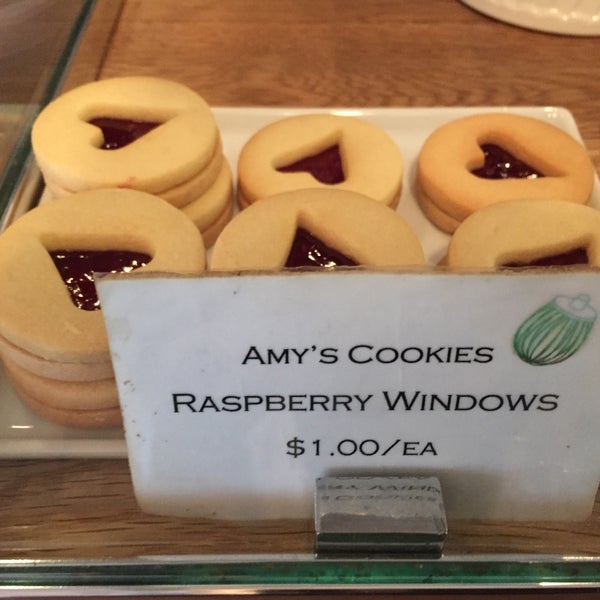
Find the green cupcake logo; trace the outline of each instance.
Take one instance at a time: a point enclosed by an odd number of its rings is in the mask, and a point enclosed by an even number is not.
[[[574,297],[566,296],[557,296],[533,312],[518,328],[513,338],[513,347],[518,356],[525,362],[532,365],[540,366],[556,364],[564,361],[575,354],[584,344],[593,328],[597,317],[596,311],[590,304],[590,297],[586,294],[580,294]]]

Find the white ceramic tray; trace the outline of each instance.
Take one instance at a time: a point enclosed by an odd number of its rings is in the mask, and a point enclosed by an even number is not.
[[[487,16],[518,26],[533,30],[564,35],[589,36],[595,36],[600,35],[600,2],[596,0],[462,0],[465,4]]]
[[[444,254],[448,236],[437,229],[422,214],[415,200],[414,183],[415,164],[419,149],[426,137],[436,128],[448,121],[475,113],[498,111],[515,113],[543,119],[565,130],[577,139],[581,138],[571,113],[565,109],[552,107],[482,107],[478,108],[333,109],[215,108],[214,113],[221,131],[225,155],[235,172],[238,154],[242,146],[253,133],[269,122],[296,114],[311,112],[330,112],[361,117],[376,124],[389,133],[399,146],[405,161],[404,185],[398,210],[410,223],[424,245],[427,261],[434,265]],[[0,366],[0,458],[126,457],[126,448],[122,430],[90,431],[62,427],[40,419],[25,407],[8,384]],[[600,186],[596,180],[591,204],[600,208]]]

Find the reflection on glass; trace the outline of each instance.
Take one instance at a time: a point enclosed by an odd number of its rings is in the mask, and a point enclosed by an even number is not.
[[[59,84],[69,56],[93,5],[91,0],[81,0],[65,2],[61,0],[0,0],[0,114],[0,224],[14,189],[22,174],[25,161],[30,151],[29,140],[30,126],[41,105],[51,98]]]

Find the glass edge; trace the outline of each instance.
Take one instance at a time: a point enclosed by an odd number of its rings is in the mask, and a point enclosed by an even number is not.
[[[196,559],[175,556],[118,561],[9,560],[0,560],[0,590],[21,590],[41,587],[80,590],[84,588],[107,589],[174,590],[193,587],[211,594],[236,592],[240,594],[282,590],[378,590],[416,588],[468,588],[579,587],[600,586],[600,557],[523,556],[519,557],[483,556],[425,560],[411,559],[323,559],[308,555],[289,559],[283,555],[278,557],[204,557]],[[82,5],[38,103],[31,105],[21,134],[13,149],[0,184],[0,222],[25,172],[31,152],[29,136],[31,126],[40,109],[56,94],[65,76],[69,62],[95,5],[95,0],[82,0]]]
[[[80,8],[62,49],[58,54],[57,60],[52,70],[38,102],[31,103],[27,108],[25,120],[21,127],[21,132],[8,158],[6,167],[0,177],[0,227],[16,191],[24,176],[31,152],[30,131],[34,120],[42,107],[55,96],[66,75],[68,66],[87,23],[92,13],[96,0],[82,0]]]
[[[409,588],[451,588],[581,587],[600,586],[600,557],[577,557],[537,556],[509,557],[485,556],[423,560],[415,559],[322,559],[308,555],[300,557],[214,557],[210,559],[170,558],[140,559],[120,561],[70,561],[8,560],[0,561],[0,589],[53,588],[69,589],[128,588],[188,588],[209,590],[212,595],[237,589],[239,593],[255,593],[276,590],[374,590]]]

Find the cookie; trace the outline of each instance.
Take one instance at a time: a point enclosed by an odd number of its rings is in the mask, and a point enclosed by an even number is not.
[[[364,119],[328,114],[310,114],[290,117],[271,123],[254,134],[242,148],[238,162],[238,202],[240,207],[244,208],[262,198],[297,189],[312,188],[338,189],[360,193],[391,207],[395,207],[400,199],[403,174],[403,163],[402,156],[395,142],[380,128]]]
[[[107,189],[79,193],[38,206],[15,221],[0,237],[0,354],[10,379],[17,391],[34,410],[65,425],[96,426],[100,423],[115,423],[114,416],[120,414],[106,333],[93,282],[94,272],[129,271],[201,273],[205,266],[205,251],[201,235],[190,219],[158,197],[140,191]]]
[[[25,369],[5,357],[3,361],[5,371],[12,384],[20,389],[24,394],[40,403],[59,410],[103,410],[116,407],[118,403],[118,394],[114,376],[110,378],[87,381],[68,381],[46,378]]]
[[[8,373],[8,379],[22,401],[27,406],[35,413],[45,419],[64,426],[85,429],[99,429],[116,428],[122,424],[122,413],[118,404],[108,408],[100,409],[65,409],[57,408],[47,403],[42,402],[37,398],[30,396],[25,389],[21,387],[21,382],[13,378]]]
[[[594,182],[594,166],[585,148],[567,133],[546,121],[507,113],[491,113],[471,116],[449,122],[436,130],[426,139],[419,154],[417,168],[417,197],[426,216],[443,231],[451,232],[471,213],[491,204],[508,200],[520,199],[559,200],[576,204],[584,204],[589,200]]]
[[[206,240],[214,238],[216,223],[206,217],[214,212],[215,197],[222,188],[223,171],[230,169],[224,156],[219,132],[210,108],[202,98],[192,90],[176,82],[152,77],[122,77],[91,82],[65,93],[49,104],[35,120],[31,135],[33,152],[52,197],[59,198],[85,190],[107,188],[124,188],[150,192],[176,207],[204,215],[195,219]],[[219,195],[219,218],[232,213],[225,204],[233,204],[233,195]]]
[[[95,362],[83,362],[50,360],[27,351],[9,342],[4,337],[0,336],[0,356],[8,358],[12,362],[24,369],[35,373],[42,377],[66,381],[85,381],[106,379],[113,376],[112,361],[104,358]]]
[[[450,241],[445,262],[448,267],[460,269],[494,269],[503,267],[552,266],[585,265],[600,266],[600,212],[592,207],[555,200],[517,200],[494,204],[478,211],[466,219],[455,231]]]
[[[310,267],[329,268],[335,266],[360,266],[383,267],[418,266],[424,263],[423,251],[419,240],[404,219],[392,209],[361,194],[341,190],[317,188],[291,191],[263,199],[236,215],[219,236],[213,248],[210,264],[212,270],[232,271],[243,270],[278,270],[288,267]]]
[[[223,155],[223,151],[221,141],[219,140],[213,156],[205,167],[191,178],[171,188],[157,194],[163,199],[174,206],[180,208],[187,206],[192,202],[196,201],[203,195],[210,191],[216,183],[221,173],[224,169],[230,169]]]
[[[45,107],[33,123],[31,138],[33,152],[44,177],[65,190],[73,192],[96,188],[117,187],[131,188],[159,194],[192,178],[210,162],[218,143],[218,131],[210,108],[202,98],[188,87],[172,81],[151,77],[122,77],[91,82],[64,93]],[[105,136],[97,118],[133,124],[153,124],[152,128],[129,143],[113,144],[111,149],[106,149]]]
[[[219,141],[218,145],[212,157],[207,165],[200,172],[189,179],[169,189],[153,194],[159,196],[173,206],[180,208],[188,205],[198,199],[215,185],[222,170],[228,167],[223,155],[221,142]],[[73,194],[75,192],[62,188],[50,180],[46,180],[45,184],[54,199]]]
[[[228,164],[224,162],[214,183],[202,196],[181,208],[182,213],[192,220],[201,233],[206,248],[211,247],[218,236],[233,214],[233,185],[231,169]]]

